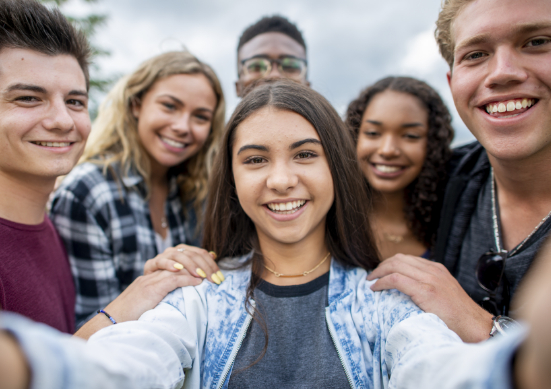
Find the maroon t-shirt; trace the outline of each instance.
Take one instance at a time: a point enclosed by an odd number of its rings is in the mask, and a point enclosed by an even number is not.
[[[0,218],[0,305],[1,309],[18,313],[67,333],[73,333],[75,329],[75,290],[67,255],[61,239],[49,218],[45,216],[45,221],[38,225],[29,225],[21,224]]]

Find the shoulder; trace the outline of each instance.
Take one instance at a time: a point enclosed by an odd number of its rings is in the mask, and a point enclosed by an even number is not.
[[[473,142],[453,149],[452,157],[448,165],[448,169],[450,177],[463,176],[467,177],[489,167],[489,161],[484,147],[477,141]]]
[[[366,270],[359,268],[351,268],[346,270],[347,279],[350,285],[355,292],[363,307],[369,310],[376,311],[383,316],[387,325],[392,326],[397,322],[404,320],[410,316],[414,316],[423,312],[411,299],[409,296],[395,289],[379,291],[374,291],[370,288],[377,280],[369,281],[366,278],[368,274]]]
[[[114,198],[123,194],[124,187],[118,183],[115,177],[108,171],[105,175],[103,171],[103,166],[88,162],[85,162],[75,167],[63,180],[53,195],[52,204],[52,213],[55,213],[61,202],[81,202],[86,208],[100,207],[107,202],[112,202]]]

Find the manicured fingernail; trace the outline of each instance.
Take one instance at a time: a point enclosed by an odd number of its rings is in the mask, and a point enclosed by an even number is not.
[[[216,260],[217,256],[217,255],[214,251],[210,251],[209,253],[214,260]]]
[[[184,266],[182,264],[178,263],[177,263],[173,265],[173,267],[179,270],[185,269],[184,268]]]
[[[197,274],[199,274],[202,278],[206,278],[207,276],[205,272],[200,268],[197,268],[196,270]]]
[[[216,274],[218,277],[222,282],[225,281],[225,278],[222,272],[221,271],[217,271]]]
[[[215,274],[217,273],[213,273],[211,276],[211,278],[216,284],[220,284],[221,282],[221,281],[217,275]]]

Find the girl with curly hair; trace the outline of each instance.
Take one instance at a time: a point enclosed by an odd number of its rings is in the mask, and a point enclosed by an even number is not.
[[[377,244],[382,258],[386,259],[398,253],[408,254],[428,258],[436,236],[440,204],[446,179],[446,165],[451,155],[450,144],[454,135],[449,111],[436,91],[424,82],[408,77],[387,77],[364,89],[356,99],[350,103],[347,111],[346,122],[356,142],[357,157],[369,186],[375,192],[372,225],[376,234]]]

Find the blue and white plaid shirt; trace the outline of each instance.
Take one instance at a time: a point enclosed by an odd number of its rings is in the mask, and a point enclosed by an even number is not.
[[[105,176],[102,171],[102,167],[91,163],[84,163],[74,168],[61,184],[54,195],[51,209],[51,219],[64,242],[68,253],[76,288],[76,310],[77,326],[81,325],[83,320],[108,304],[120,294],[129,284],[142,274],[145,262],[158,254],[150,214],[143,177],[135,172],[122,179],[122,186],[109,168]],[[200,242],[201,234],[197,230],[196,216],[192,206],[188,206],[185,220],[178,184],[174,177],[170,182],[169,193],[165,206],[166,217],[173,245],[184,243],[198,246]]]

